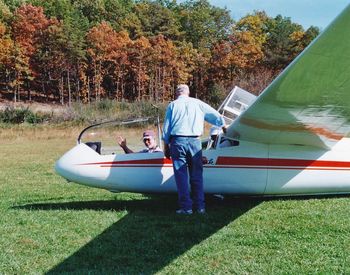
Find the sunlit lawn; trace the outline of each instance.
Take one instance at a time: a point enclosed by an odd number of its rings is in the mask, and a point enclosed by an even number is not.
[[[154,273],[219,274],[350,274],[350,196],[283,199],[239,198],[229,197],[222,201],[208,197],[208,213],[204,216],[177,217],[174,213],[176,206],[176,195],[148,196],[127,193],[115,194],[68,183],[54,173],[53,166],[55,161],[74,144],[79,129],[37,129],[25,128],[0,130],[0,274],[40,274],[44,273],[103,274],[150,274]],[[128,130],[125,136],[132,135],[135,142],[140,142],[134,130]]]

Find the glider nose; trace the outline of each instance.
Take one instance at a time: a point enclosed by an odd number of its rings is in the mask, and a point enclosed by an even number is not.
[[[62,156],[59,160],[56,161],[55,166],[55,170],[57,174],[58,174],[69,181],[73,181],[74,173],[74,164],[71,159],[72,158],[67,157],[67,156],[68,151],[66,154]]]
[[[86,185],[90,185],[90,179],[96,177],[96,171],[93,170],[88,166],[83,165],[83,164],[95,162],[99,160],[100,155],[95,151],[85,144],[81,143],[74,147],[63,155],[55,164],[55,169],[58,174],[68,180],[76,183],[80,183]]]
[[[79,164],[83,162],[88,162],[95,158],[97,153],[87,146],[82,143],[74,147],[63,155],[55,164],[55,169],[58,174],[68,180],[75,182],[79,182],[82,177],[82,173],[81,168]]]

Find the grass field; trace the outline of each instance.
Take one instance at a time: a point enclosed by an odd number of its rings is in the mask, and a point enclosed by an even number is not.
[[[350,196],[337,197],[289,198],[272,199],[227,197],[223,202],[208,196],[207,201],[208,214],[202,216],[177,217],[174,213],[176,204],[176,195],[156,196],[124,193],[116,194],[68,183],[53,172],[53,164],[67,150],[74,145],[79,129],[66,129],[18,127],[0,130],[0,274],[154,274],[307,274],[350,274]]]

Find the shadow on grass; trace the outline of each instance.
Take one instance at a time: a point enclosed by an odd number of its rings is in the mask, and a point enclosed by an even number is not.
[[[155,196],[151,199],[137,200],[96,201],[40,204],[34,204],[16,207],[21,209],[56,210],[64,209],[77,210],[91,210],[114,211],[127,210],[128,214],[104,231],[98,236],[62,262],[50,270],[46,274],[74,273],[91,274],[132,273],[154,273],[161,270],[171,262],[194,246],[200,243],[260,203],[262,199],[252,198],[235,198],[229,197],[222,201],[209,197],[207,203],[208,213],[204,215],[194,214],[190,216],[178,216],[174,213],[176,202],[175,196]]]

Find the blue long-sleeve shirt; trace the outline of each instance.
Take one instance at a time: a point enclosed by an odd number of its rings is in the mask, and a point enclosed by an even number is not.
[[[170,138],[172,135],[193,136],[199,136],[203,134],[204,120],[211,124],[221,127],[225,125],[224,118],[213,108],[207,104],[198,99],[182,95],[175,100],[170,103],[167,108],[163,128],[163,139],[166,144],[170,144]]]

